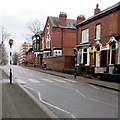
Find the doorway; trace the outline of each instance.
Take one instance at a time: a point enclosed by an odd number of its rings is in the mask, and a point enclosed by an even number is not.
[[[107,67],[107,50],[103,50],[102,52],[101,50],[101,67]]]

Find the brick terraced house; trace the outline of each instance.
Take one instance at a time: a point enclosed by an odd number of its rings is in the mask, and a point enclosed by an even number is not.
[[[105,72],[107,67],[109,66],[109,69],[111,65],[120,64],[120,2],[116,4],[102,11],[101,12],[98,5],[96,5],[96,9],[94,11],[94,15],[91,17],[85,20],[80,22],[76,27],[77,27],[77,41],[76,46],[78,50],[77,59],[77,64],[84,64],[86,69],[86,71],[91,69],[91,67],[95,67],[95,72],[97,73],[101,73]],[[112,71],[111,72],[112,74]]]
[[[49,56],[56,56],[69,55],[73,55],[73,49],[76,45],[76,26],[77,22],[76,20],[68,19],[67,20],[67,16],[66,13],[61,12],[59,15],[59,17],[50,17],[50,15],[47,19],[46,24],[43,31],[42,38],[42,44],[43,58],[45,58]]]

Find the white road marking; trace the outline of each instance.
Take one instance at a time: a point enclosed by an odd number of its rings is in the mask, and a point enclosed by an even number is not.
[[[37,94],[38,93],[39,100],[42,101],[42,98],[40,92],[38,90]]]
[[[41,80],[53,83],[55,81],[52,81],[48,79],[42,78]]]
[[[24,86],[24,87],[32,90],[36,92],[37,92],[37,90],[27,86]]]
[[[32,87],[25,86],[25,87],[34,91],[38,93],[39,100],[43,103],[52,107],[59,110],[68,114],[73,118],[77,118],[75,116],[66,110],[63,109],[54,105],[43,100],[42,99],[40,92],[35,89],[31,88]]]
[[[22,84],[26,84],[26,82],[20,79],[16,79],[18,83]]]
[[[85,98],[86,96],[79,91],[78,90],[74,90],[81,95],[81,96]]]
[[[53,78],[53,80],[59,82],[64,83],[65,81],[59,79]]]
[[[68,81],[73,83],[77,83],[77,81],[74,81],[69,79],[65,79],[63,80]]]
[[[101,103],[113,106],[118,107],[120,106],[113,104],[101,101],[94,99],[90,98],[86,98],[92,101],[100,102]]]
[[[96,89],[101,89],[93,85],[89,84],[87,85],[89,86]]]
[[[68,114],[69,114],[71,113],[67,111],[56,106],[49,103],[42,100],[40,101],[43,102],[43,103],[55,108]]]
[[[40,83],[40,81],[38,81],[35,79],[27,79],[30,81],[34,83]]]
[[[72,90],[76,92],[80,95],[85,98],[86,96],[79,91],[73,88],[70,88],[65,86],[54,84],[57,86],[61,87]]]

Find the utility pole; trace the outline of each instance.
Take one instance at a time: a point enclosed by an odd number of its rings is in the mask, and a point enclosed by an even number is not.
[[[75,48],[73,49],[75,57],[75,61],[74,74],[74,78],[76,78],[77,74],[77,48]]]
[[[10,50],[10,66],[12,63],[12,48],[13,40],[11,39],[9,40]],[[12,84],[12,69],[10,67],[10,84]]]

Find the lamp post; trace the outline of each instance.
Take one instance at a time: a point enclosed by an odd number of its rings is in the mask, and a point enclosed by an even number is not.
[[[75,63],[74,74],[74,78],[76,78],[77,74],[77,48],[74,48],[73,51],[74,51],[75,59]]]
[[[13,40],[11,39],[9,40],[10,50],[10,66],[12,63],[12,48]],[[12,84],[12,69],[10,67],[10,84]]]

